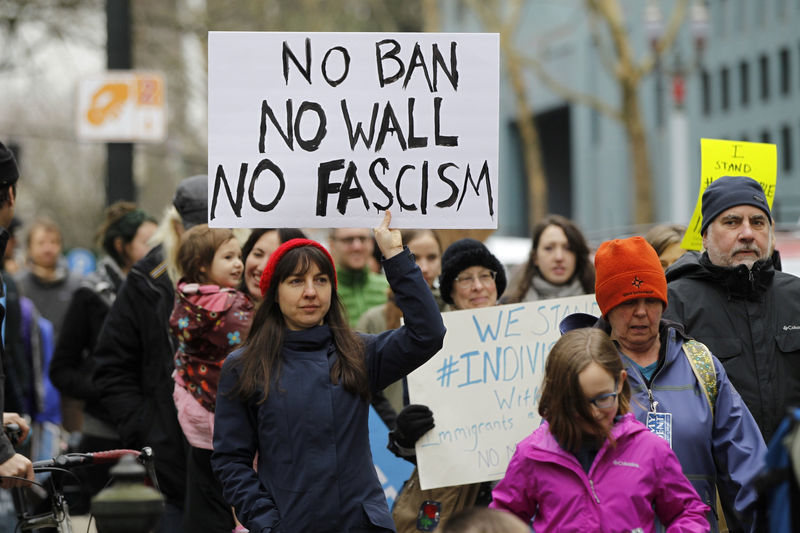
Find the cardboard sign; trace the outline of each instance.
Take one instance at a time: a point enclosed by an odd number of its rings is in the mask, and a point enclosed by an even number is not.
[[[702,238],[700,231],[702,224],[702,196],[708,185],[718,178],[724,176],[748,176],[759,182],[765,193],[770,209],[772,206],[775,193],[777,174],[777,145],[771,144],[709,139],[703,138],[701,142],[701,177],[697,203],[690,223],[680,246],[687,250],[702,250]]]
[[[444,313],[443,317],[447,332],[442,350],[408,377],[410,399],[412,403],[428,405],[434,414],[435,427],[416,442],[416,449],[421,485],[424,489],[501,479],[518,443],[539,426],[538,403],[541,394],[545,360],[552,346],[560,336],[558,324],[567,315],[578,312],[599,316],[600,312],[593,295],[580,296]]]
[[[209,32],[208,140],[209,224],[215,227],[376,227],[387,209],[392,211],[394,227],[448,228],[497,228],[498,215],[499,55],[498,34],[437,34]]]

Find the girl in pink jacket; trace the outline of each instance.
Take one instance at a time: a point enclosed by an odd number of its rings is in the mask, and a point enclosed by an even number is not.
[[[494,490],[491,507],[509,511],[528,523],[533,520],[534,531],[655,532],[654,520],[656,515],[669,532],[709,532],[709,524],[704,514],[711,510],[704,504],[682,472],[681,467],[667,441],[651,432],[629,412],[630,389],[617,349],[607,335],[599,329],[576,329],[562,336],[552,349],[546,362],[544,386],[538,410],[544,421],[541,426],[519,444],[504,477]]]

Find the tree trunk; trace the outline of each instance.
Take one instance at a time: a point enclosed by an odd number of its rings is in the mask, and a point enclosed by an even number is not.
[[[522,63],[509,40],[501,34],[500,40],[501,52],[505,58],[505,62],[514,95],[520,141],[528,187],[527,195],[528,199],[528,228],[531,228],[548,213],[548,197],[547,184],[542,163],[542,157],[538,133],[535,123],[533,112],[528,102],[527,90]]]
[[[654,219],[654,212],[651,169],[649,162],[649,150],[638,97],[638,89],[634,86],[623,83],[623,106],[624,126],[632,169],[633,185],[634,190],[632,211],[635,224],[644,224],[651,223]]]

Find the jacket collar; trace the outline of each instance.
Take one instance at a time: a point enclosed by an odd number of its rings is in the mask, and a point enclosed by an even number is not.
[[[727,267],[714,265],[709,258],[706,251],[699,258],[699,265],[705,269],[712,280],[726,288],[730,297],[757,299],[769,286],[774,276],[773,261],[771,257],[756,261],[750,269],[743,265],[738,265],[734,267]]]

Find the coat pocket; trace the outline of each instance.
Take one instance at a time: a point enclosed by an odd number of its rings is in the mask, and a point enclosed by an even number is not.
[[[721,362],[731,361],[741,355],[742,351],[742,344],[739,339],[730,337],[723,337],[706,336],[697,340],[704,343]]]
[[[794,352],[800,354],[800,330],[789,330],[775,336],[776,343],[780,351],[785,354],[790,354]]]

